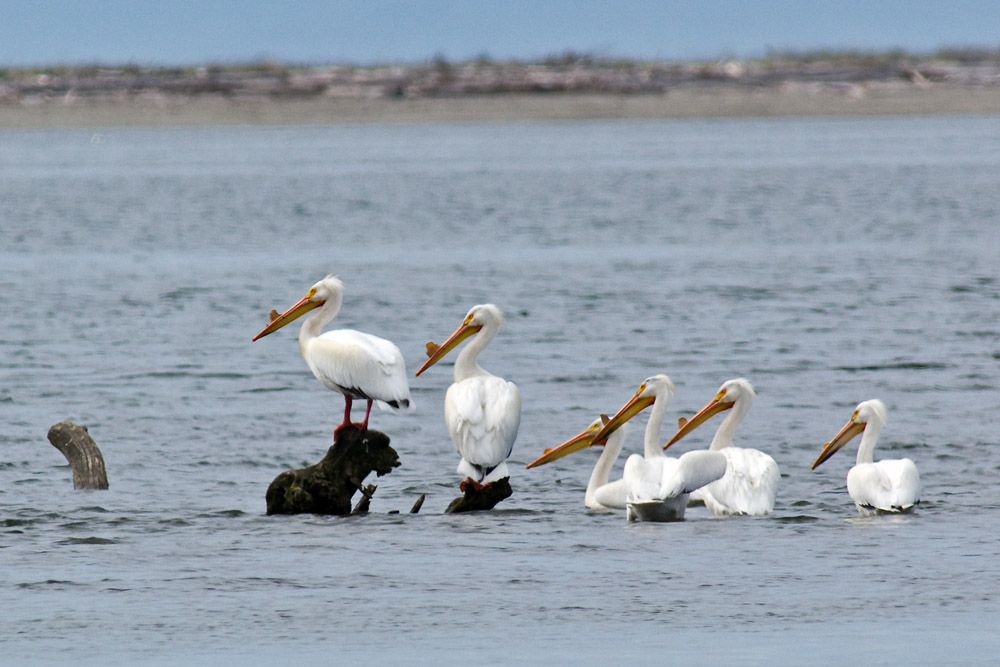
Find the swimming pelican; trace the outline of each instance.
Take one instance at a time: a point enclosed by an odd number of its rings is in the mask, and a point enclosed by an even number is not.
[[[429,358],[417,372],[417,376],[436,363],[465,339],[474,335],[473,340],[459,353],[454,366],[454,382],[447,391],[445,401],[445,421],[455,447],[462,457],[456,470],[466,477],[461,484],[463,491],[468,483],[475,488],[510,476],[506,462],[511,452],[518,432],[521,414],[521,400],[519,390],[515,384],[493,375],[479,366],[477,359],[480,353],[498,333],[503,317],[499,308],[493,304],[475,305],[468,313],[463,322],[440,347],[428,345]]]
[[[343,284],[338,278],[329,275],[312,286],[303,298],[280,315],[273,310],[270,323],[254,337],[253,342],[283,327],[311,310],[318,309],[303,322],[298,338],[301,354],[316,378],[325,386],[344,395],[345,409],[343,422],[336,427],[335,433],[350,422],[353,399],[366,399],[367,406],[363,422],[355,425],[366,430],[373,401],[378,401],[381,408],[397,410],[412,409],[403,356],[398,347],[391,342],[373,335],[348,329],[331,330],[320,335],[320,330],[337,315],[341,307],[343,295]]]
[[[644,457],[634,453],[626,461],[623,476],[626,493],[627,517],[629,521],[674,521],[683,519],[691,492],[723,476],[726,470],[726,458],[717,452],[703,451],[689,452],[677,459],[665,455],[659,445],[659,430],[669,402],[677,392],[669,376],[659,374],[643,381],[634,395],[593,438],[600,441],[644,409],[652,405],[644,436]]]
[[[849,470],[847,477],[848,492],[862,516],[869,516],[879,513],[896,513],[909,511],[919,502],[920,484],[918,471],[913,461],[908,458],[873,461],[873,453],[881,429],[886,421],[886,407],[880,400],[872,399],[858,404],[851,419],[824,448],[810,468],[814,469],[824,462],[858,434],[864,432],[857,451],[856,465]]]
[[[766,515],[773,511],[780,473],[778,466],[772,457],[756,449],[733,447],[733,434],[746,415],[756,395],[753,386],[744,377],[724,382],[715,397],[690,419],[680,425],[679,429],[663,448],[669,447],[716,414],[727,409],[733,409],[717,430],[709,449],[723,454],[727,460],[726,474],[720,479],[691,495],[693,499],[700,500],[716,515],[744,514],[749,515]]]
[[[584,431],[556,447],[545,451],[542,456],[526,465],[529,469],[552,461],[588,447],[603,445],[604,448],[593,470],[586,489],[584,503],[587,508],[597,510],[613,509],[615,510],[626,509],[626,491],[623,478],[609,483],[610,472],[622,449],[628,425],[624,424],[599,443],[593,437],[610,420],[605,414],[600,417],[593,421]]]

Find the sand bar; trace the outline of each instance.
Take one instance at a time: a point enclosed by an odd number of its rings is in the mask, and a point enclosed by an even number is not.
[[[936,85],[921,89],[913,86],[881,87],[850,86],[838,88],[789,85],[773,88],[749,90],[737,87],[696,90],[687,89],[658,94],[629,95],[582,93],[476,95],[440,98],[338,98],[276,99],[265,97],[236,98],[223,95],[176,96],[124,96],[119,99],[40,99],[18,104],[0,104],[0,129],[91,128],[126,126],[175,126],[470,122],[485,122],[596,119],[637,119],[714,117],[845,116],[953,114],[1000,114],[1000,88]]]

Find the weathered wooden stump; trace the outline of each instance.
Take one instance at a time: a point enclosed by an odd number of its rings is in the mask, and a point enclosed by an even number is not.
[[[51,427],[47,436],[50,443],[62,452],[72,468],[75,489],[108,489],[109,487],[103,456],[85,427],[69,422],[61,422]]]
[[[335,441],[321,461],[308,467],[282,472],[271,483],[266,492],[267,515],[305,513],[346,516],[352,513],[352,497],[359,490],[363,490],[363,498],[359,501],[357,512],[367,511],[368,502],[376,487],[372,485],[364,486],[364,478],[373,471],[380,477],[400,465],[397,452],[389,446],[389,436],[374,430],[362,431],[352,425],[346,425],[336,433]]]
[[[480,486],[463,483],[462,488],[464,495],[453,500],[446,509],[444,513],[457,513],[492,509],[497,503],[513,495],[508,476],[497,481]]]

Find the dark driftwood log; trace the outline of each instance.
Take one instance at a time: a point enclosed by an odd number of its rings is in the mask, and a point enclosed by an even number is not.
[[[422,507],[426,494],[421,494],[415,502],[410,511],[411,514],[415,514],[419,512]]]
[[[266,492],[267,515],[305,513],[346,516],[352,513],[352,496],[362,488],[365,477],[373,470],[380,477],[400,465],[397,452],[389,446],[389,438],[383,433],[373,430],[361,431],[351,424],[338,430],[334,443],[320,462],[308,467],[283,472],[272,481]],[[370,485],[359,504],[358,511],[366,511],[374,486]]]
[[[61,451],[71,466],[73,473],[74,489],[105,489],[109,488],[105,466],[102,454],[85,427],[69,422],[61,422],[51,427],[47,437],[51,444]]]
[[[512,495],[512,489],[509,482],[509,476],[485,485],[478,489],[469,483],[463,486],[464,495],[453,500],[446,509],[444,513],[456,513],[492,509],[496,504]]]
[[[359,489],[362,495],[357,503],[352,510],[351,514],[367,513],[370,508],[370,502],[377,487],[375,484],[370,484]]]

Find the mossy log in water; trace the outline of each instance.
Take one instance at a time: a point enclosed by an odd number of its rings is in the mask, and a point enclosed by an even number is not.
[[[492,509],[495,505],[512,495],[512,490],[508,476],[499,480],[483,485],[476,485],[463,483],[462,488],[464,495],[453,500],[446,509],[444,513],[457,513]]]
[[[352,513],[352,497],[359,490],[363,490],[363,497],[356,508],[357,512],[367,511],[368,501],[375,489],[374,485],[364,486],[364,478],[373,471],[380,477],[400,465],[397,452],[389,446],[389,438],[383,433],[372,430],[362,431],[351,424],[337,430],[334,443],[320,462],[308,467],[283,472],[272,481],[266,492],[267,515],[305,513],[346,516]]]
[[[74,489],[108,489],[109,487],[103,456],[85,427],[69,422],[61,422],[51,427],[47,436],[51,444],[61,451],[71,466],[73,473]]]

